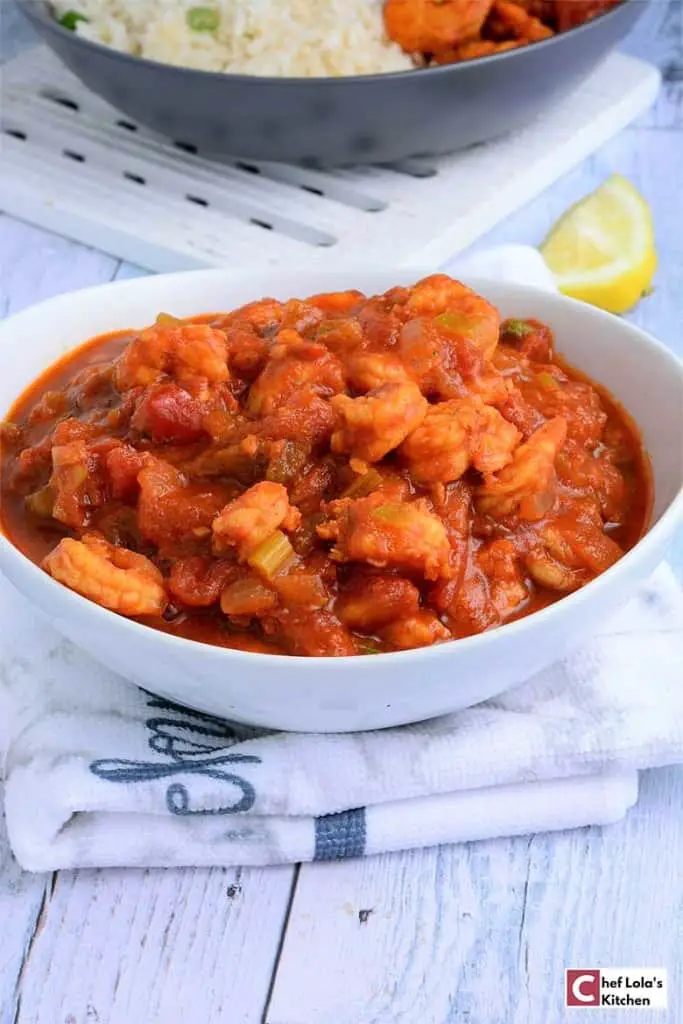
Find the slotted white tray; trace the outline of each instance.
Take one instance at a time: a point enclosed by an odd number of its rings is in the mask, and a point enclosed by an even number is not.
[[[389,167],[322,172],[273,164],[203,159],[181,142],[167,141],[135,124],[86,89],[42,46],[11,61],[3,70],[1,115],[0,208],[21,218],[157,271],[221,265],[337,264],[352,260],[438,263],[456,254],[623,128],[654,101],[661,79],[657,69],[627,56],[613,54],[580,89],[526,129],[512,137],[431,162],[409,162]]]

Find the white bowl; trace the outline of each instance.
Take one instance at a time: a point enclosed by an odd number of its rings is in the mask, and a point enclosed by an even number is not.
[[[504,316],[535,317],[552,325],[560,351],[571,363],[608,388],[637,420],[652,462],[655,491],[654,519],[646,536],[617,564],[589,585],[538,613],[477,636],[430,648],[361,658],[305,658],[255,654],[217,648],[170,636],[113,614],[58,584],[22,555],[6,538],[0,536],[0,569],[23,594],[36,604],[62,633],[108,667],[153,692],[192,707],[241,722],[284,730],[337,732],[378,728],[418,721],[470,706],[500,693],[544,667],[595,630],[600,621],[624,602],[660,561],[683,512],[683,366],[665,347],[624,321],[583,304],[529,287],[472,279],[468,283],[498,306]],[[0,381],[0,419],[19,394],[61,354],[97,333],[149,324],[161,310],[180,316],[228,309],[266,294],[279,298],[353,286],[371,293],[416,280],[425,270],[354,268],[331,274],[304,271],[253,274],[240,278],[221,270],[152,277],[80,291],[45,302],[0,323],[3,371]]]

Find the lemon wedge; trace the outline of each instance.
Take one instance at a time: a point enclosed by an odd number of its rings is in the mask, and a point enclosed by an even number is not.
[[[541,246],[541,251],[562,293],[595,305],[614,313],[622,313],[632,308],[649,289],[657,266],[657,258],[651,210],[646,200],[630,182],[619,174],[613,174],[595,191],[570,208],[557,222]]]

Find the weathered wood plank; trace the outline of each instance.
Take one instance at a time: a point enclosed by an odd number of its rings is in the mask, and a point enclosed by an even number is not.
[[[4,814],[0,814],[0,1024],[11,1024],[15,1021],[18,1004],[18,985],[23,963],[48,899],[52,875],[32,875],[22,872],[12,857],[7,841],[4,818]],[[0,807],[2,804],[2,787],[0,783]]]
[[[666,966],[669,970],[673,1004],[669,1022],[677,1021],[676,994],[683,990],[681,947],[683,912],[683,875],[680,870],[683,824],[679,810],[683,794],[683,769],[647,773],[640,802],[624,823],[609,827],[371,858],[363,862],[305,866],[301,871],[268,1013],[267,1024],[555,1024],[564,1018],[563,989],[565,967],[628,966]],[[642,1024],[664,1024],[662,1014],[638,1011]],[[606,1024],[615,1018],[605,1011],[590,1018]]]
[[[288,906],[294,869],[286,867],[272,870],[175,869],[60,872],[46,904],[19,981],[17,1024],[78,1024],[167,1021],[228,1022],[255,1024],[261,1021]]]
[[[119,261],[102,253],[70,241],[4,215],[0,213],[0,318],[18,311],[26,306],[76,288],[102,283],[112,279],[119,265]]]

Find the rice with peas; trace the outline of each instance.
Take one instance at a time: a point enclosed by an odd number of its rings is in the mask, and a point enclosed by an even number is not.
[[[298,77],[333,77],[409,70],[413,65],[409,56],[386,38],[382,14],[383,0],[209,0],[199,4],[198,0],[55,0],[53,5],[57,19],[63,18],[81,36],[124,52],[165,63],[205,70],[265,76]]]

